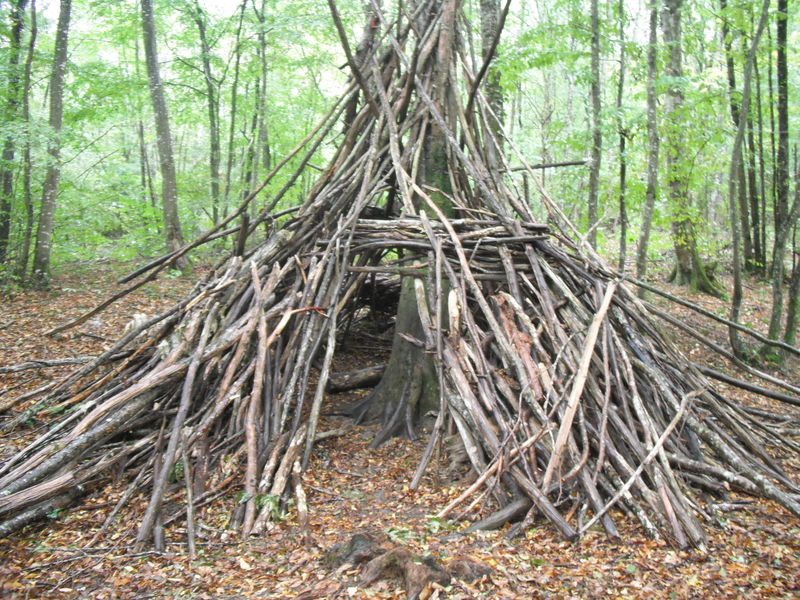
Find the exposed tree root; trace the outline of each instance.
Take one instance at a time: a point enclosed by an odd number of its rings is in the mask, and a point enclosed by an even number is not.
[[[434,589],[441,589],[450,584],[452,577],[469,582],[491,573],[491,569],[483,564],[467,557],[458,557],[444,564],[432,558],[413,555],[408,549],[386,542],[380,542],[376,536],[364,532],[353,535],[348,542],[336,546],[328,553],[328,562],[333,566],[342,569],[351,566],[363,566],[360,584],[366,586],[385,578],[401,579],[404,583],[407,599],[424,599],[430,597]]]

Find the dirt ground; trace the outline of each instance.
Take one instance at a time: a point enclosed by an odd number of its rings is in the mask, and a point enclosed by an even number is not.
[[[308,530],[301,528],[292,506],[276,515],[277,521],[260,537],[243,540],[225,528],[236,503],[237,489],[199,511],[198,557],[189,561],[183,524],[167,528],[167,552],[134,552],[129,545],[146,501],[144,490],[120,516],[104,538],[92,539],[125,487],[125,481],[111,482],[72,508],[0,541],[0,596],[14,598],[290,598],[309,600],[313,598],[405,598],[403,581],[385,577],[368,586],[359,585],[359,567],[331,565],[327,557],[335,544],[348,541],[354,533],[365,533],[445,565],[465,557],[492,570],[471,583],[459,580],[427,590],[430,598],[800,598],[800,521],[763,500],[743,503],[719,514],[718,526],[710,528],[704,549],[683,551],[647,538],[637,524],[617,515],[622,540],[611,541],[598,531],[575,543],[564,542],[547,523],[537,523],[521,537],[507,539],[505,530],[453,536],[470,522],[492,511],[490,503],[479,503],[457,521],[437,520],[434,515],[470,483],[444,455],[432,465],[418,490],[410,490],[408,484],[424,448],[424,441],[395,439],[376,450],[367,448],[375,429],[360,426],[320,443],[302,482],[308,496],[310,519]],[[38,358],[57,358],[93,354],[116,339],[136,312],[149,314],[171,304],[190,289],[199,273],[149,284],[89,322],[52,339],[42,333],[89,308],[117,288],[112,281],[125,271],[118,265],[74,266],[58,277],[51,292],[23,292],[0,302],[0,367]],[[17,395],[65,374],[69,368],[50,368],[0,376],[0,406]],[[384,360],[385,347],[364,340],[351,344],[336,367],[342,371]],[[743,321],[763,329],[769,305],[768,288],[751,280]],[[31,421],[25,429],[5,433],[0,444],[0,462],[48,423]],[[685,335],[676,334],[674,340],[697,361],[709,360],[722,371],[722,364]],[[800,420],[800,410],[748,397],[728,388],[725,392],[743,402],[756,402]],[[720,314],[727,313],[723,301],[699,296],[688,298]],[[319,430],[337,429],[346,424],[342,417],[328,416]],[[364,391],[329,398],[330,407],[353,400]],[[784,461],[786,469],[797,481],[800,470],[796,459]],[[670,311],[686,321],[696,319],[687,309],[670,307]],[[724,339],[725,331],[697,323],[711,336]],[[0,424],[24,408],[23,404],[0,416]],[[798,382],[797,362],[784,375]]]

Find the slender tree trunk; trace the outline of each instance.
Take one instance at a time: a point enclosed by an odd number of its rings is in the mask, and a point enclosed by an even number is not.
[[[497,119],[489,118],[490,131],[497,145],[487,136],[486,144],[488,163],[493,170],[499,170],[498,153],[503,144],[500,134],[502,128],[504,116],[504,104],[503,91],[501,85],[501,74],[497,66],[490,66],[487,72],[484,87],[488,102]],[[500,14],[500,7],[499,0],[480,0],[481,52],[483,61],[489,60],[493,45],[498,33]]]
[[[797,245],[797,214],[796,214],[793,228],[792,259],[793,268],[789,291],[789,299],[787,309],[786,325],[784,332],[784,342],[793,346],[796,344],[796,336],[798,324],[798,320],[800,317],[800,250]],[[795,198],[794,200],[795,212],[800,204],[800,169],[795,169]]]
[[[157,143],[162,181],[162,206],[166,243],[168,251],[174,251],[184,244],[178,212],[177,189],[177,181],[169,117],[163,86],[159,72],[152,0],[141,0],[142,27],[145,55],[151,99],[153,106],[157,137]],[[184,258],[175,265],[182,269],[188,267]]]
[[[680,22],[682,0],[665,0],[662,16],[662,24],[664,43],[668,52],[668,57],[665,67],[665,73],[670,80],[670,85],[666,97],[665,120],[667,125],[666,148],[667,172],[667,185],[673,213],[673,233],[674,245],[677,261],[676,276],[678,285],[690,282],[693,270],[692,261],[694,236],[684,172],[682,173],[680,157],[684,150],[683,119],[683,92],[679,82],[683,75]]]
[[[253,127],[253,146],[250,154],[249,177],[249,184],[244,193],[249,193],[257,183],[259,176],[260,168],[268,169],[271,161],[267,123],[266,119],[267,105],[267,82],[268,74],[266,30],[266,6],[262,0],[261,11],[253,9],[259,22],[258,37],[258,57],[260,71],[256,88],[256,100]]]
[[[773,63],[773,47],[771,35],[771,31],[768,27],[767,34],[768,42],[769,42],[767,83],[768,83],[768,99],[770,130],[769,138],[771,163],[773,167],[773,175],[770,187],[770,198],[773,211],[773,224],[777,197],[776,180],[774,172],[777,165],[777,155],[775,110],[776,98],[774,90]],[[772,274],[772,256],[768,263],[768,273]]]
[[[738,92],[736,83],[735,62],[732,46],[731,34],[726,13],[727,5],[727,0],[720,0],[722,38],[726,65],[731,119],[734,127],[738,127],[741,111],[740,100],[737,100]],[[747,201],[747,189],[745,167],[745,163],[742,159],[738,164],[739,170],[737,174],[738,182],[734,189],[739,206],[737,212],[741,223],[738,227],[743,243],[745,266],[750,270],[753,264],[753,245],[750,235],[750,216]]]
[[[676,258],[676,267],[672,279],[679,285],[688,285],[693,289],[718,296],[723,295],[707,274],[698,249],[691,202],[689,194],[685,160],[685,135],[686,119],[682,86],[683,70],[681,23],[682,0],[665,0],[662,15],[662,26],[665,45],[668,51],[665,72],[671,83],[667,92],[665,120],[667,124],[666,133],[667,182],[672,210],[672,235]]]
[[[647,268],[647,254],[655,200],[658,193],[659,138],[657,118],[657,101],[655,83],[657,76],[657,60],[658,0],[650,0],[650,27],[647,51],[647,122],[648,144],[647,179],[645,202],[643,209],[641,231],[638,242],[636,264],[636,277],[642,280],[646,278]],[[643,295],[645,290],[641,287],[638,292]]]
[[[20,77],[19,68],[22,34],[24,27],[24,19],[27,0],[18,0],[11,5],[10,16],[11,28],[8,49],[8,81],[6,89],[6,95],[5,118],[9,121],[16,120],[20,97]],[[2,155],[0,162],[0,264],[6,261],[11,230],[11,215],[13,203],[14,187],[14,161],[16,150],[16,142],[14,134],[8,134],[3,142]]]
[[[754,72],[756,84],[757,121],[758,133],[757,137],[758,143],[759,187],[760,196],[758,210],[759,218],[759,245],[757,259],[759,264],[759,268],[758,272],[763,276],[766,272],[766,209],[767,197],[765,156],[764,147],[764,122],[762,98],[762,85],[759,68],[758,55],[757,53],[754,63]]]
[[[750,221],[749,219],[750,233],[749,237],[752,241],[752,251],[750,255],[745,255],[745,266],[748,271],[754,273],[761,272],[764,263],[761,261],[762,249],[760,214],[760,207],[761,203],[757,176],[755,135],[753,129],[753,121],[752,116],[747,114],[747,175]]]
[[[760,260],[762,241],[760,235],[760,196],[756,163],[756,148],[753,118],[754,111],[752,107],[752,84],[750,95],[751,108],[746,114],[746,147],[744,151],[746,155],[747,191],[750,231],[748,236],[752,242],[752,250],[750,255],[745,257],[745,267],[749,273],[758,273],[762,271],[763,264]],[[759,95],[758,87],[759,83],[757,68],[757,51],[753,56],[752,70],[755,74],[756,96]],[[746,40],[743,39],[743,51],[747,56]],[[755,29],[751,15],[751,28]]]
[[[42,197],[40,214],[33,265],[32,282],[37,287],[49,286],[51,249],[57,196],[60,179],[60,136],[63,114],[63,96],[67,59],[68,38],[71,8],[71,0],[61,0],[57,28],[52,72],[50,82],[50,109],[49,124],[53,132],[53,138],[48,148],[48,162]]]
[[[617,112],[617,127],[619,139],[619,210],[620,242],[618,268],[620,272],[624,274],[627,255],[627,227],[626,184],[627,167],[626,146],[628,133],[626,128],[622,111],[622,103],[624,91],[626,64],[624,23],[625,25],[625,15],[624,0],[619,0],[617,9],[619,25],[619,60],[620,66],[617,90],[616,106]]]
[[[212,73],[210,58],[211,51],[206,32],[205,14],[198,1],[195,0],[193,15],[198,31],[201,47],[201,60],[206,89],[210,142],[209,161],[210,189],[212,205],[212,219],[215,225],[219,221],[220,207],[220,186],[221,138],[219,122],[219,99],[217,83]]]
[[[241,193],[242,199],[247,196],[253,187],[255,178],[254,167],[256,160],[256,147],[258,139],[258,117],[256,108],[253,113],[250,126],[250,136],[243,160],[242,187]],[[258,79],[255,86],[255,95],[257,99],[260,94],[260,87]],[[252,205],[247,211],[252,211]]]
[[[139,157],[140,161],[140,182],[144,202],[150,206],[152,216],[148,220],[149,225],[151,220],[157,214],[158,208],[156,194],[153,182],[153,177],[148,156],[147,146],[145,142],[144,129],[144,123],[140,117],[138,124]],[[156,218],[155,223],[156,231],[161,235],[161,226]]]
[[[141,102],[137,100],[137,111],[139,115],[137,127],[137,132],[139,151],[140,181],[142,199],[143,205],[149,205],[149,210],[143,211],[147,216],[143,220],[145,226],[155,225],[156,232],[160,236],[162,232],[160,222],[157,216],[159,210],[157,196],[155,189],[145,136],[144,128],[143,107]],[[137,82],[141,78],[140,65],[140,54],[139,41],[137,37],[134,42],[134,71]]]
[[[788,167],[789,155],[788,100],[787,37],[788,16],[787,7],[787,0],[778,0],[777,6],[776,51],[778,136],[777,159],[775,170],[775,178],[776,200],[774,209],[775,227],[775,238],[773,247],[772,270],[772,308],[768,336],[773,339],[777,339],[781,331],[783,308],[784,259],[786,242],[791,226],[788,203],[789,195],[789,178]]]
[[[735,198],[736,181],[738,177],[741,185],[741,171],[743,142],[748,121],[752,69],[760,38],[767,21],[769,4],[770,0],[764,0],[760,20],[750,48],[746,54],[741,105],[741,111],[738,115],[737,131],[733,144],[729,175],[729,183],[728,190],[733,249],[733,270],[734,280],[733,295],[731,304],[730,321],[738,323],[743,295],[741,276],[742,266],[740,239],[736,215],[737,205]],[[730,343],[735,354],[740,357],[744,355],[744,351],[737,328],[729,327],[729,334]]]
[[[260,156],[260,165],[267,173],[271,167],[272,158],[267,117],[267,101],[268,79],[269,74],[267,57],[266,14],[267,9],[266,0],[262,0],[262,4],[261,13],[262,17],[261,24],[259,31],[259,55],[261,66],[262,93],[260,98],[259,109],[259,139],[258,152]]]
[[[22,101],[22,118],[25,128],[25,140],[23,148],[23,201],[25,209],[25,224],[22,239],[21,249],[19,254],[15,273],[18,280],[23,281],[27,273],[32,243],[34,220],[34,214],[32,190],[32,167],[30,123],[30,97],[32,66],[38,29],[37,24],[35,0],[31,0],[30,17],[30,30],[27,53],[23,78]]]
[[[599,179],[602,155],[602,133],[600,119],[601,108],[600,87],[600,40],[598,0],[591,0],[591,93],[592,115],[592,141],[591,164],[589,176],[588,223],[589,230],[588,240],[593,249],[597,247],[598,201],[599,191]]]
[[[234,52],[234,72],[231,90],[230,118],[227,147],[227,155],[225,185],[223,200],[222,214],[223,218],[227,217],[228,202],[231,189],[232,171],[235,151],[234,147],[235,131],[237,116],[241,54],[241,35],[247,0],[243,0],[240,7]]]

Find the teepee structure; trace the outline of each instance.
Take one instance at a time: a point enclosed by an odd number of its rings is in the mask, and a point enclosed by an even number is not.
[[[715,520],[704,508],[704,496],[733,490],[771,499],[800,517],[800,489],[764,448],[771,445],[797,452],[769,414],[740,406],[719,394],[695,365],[672,348],[628,284],[585,245],[543,191],[550,224],[537,223],[512,181],[502,154],[490,166],[485,148],[515,150],[509,141],[493,139],[492,111],[479,90],[486,68],[473,72],[462,48],[460,0],[419,0],[397,15],[389,15],[373,0],[369,27],[354,52],[348,47],[334,4],[330,2],[353,75],[349,88],[320,125],[271,175],[299,155],[300,168],[260,213],[233,226],[255,194],[223,224],[186,248],[140,270],[130,289],[149,279],[178,255],[207,240],[239,232],[235,250],[175,306],[133,327],[107,352],[46,391],[36,407],[71,407],[56,425],[0,467],[0,537],[89,492],[113,469],[129,471],[132,483],[120,503],[146,488],[150,497],[137,537],[140,545],[159,538],[158,529],[216,498],[234,482],[243,489],[243,507],[234,522],[245,535],[262,531],[271,514],[269,499],[284,501],[302,490],[300,476],[318,440],[329,433],[318,430],[338,337],[350,316],[369,307],[361,291],[376,274],[401,282],[392,357],[380,384],[364,404],[350,408],[354,417],[383,419],[376,444],[393,435],[415,435],[422,416],[433,422],[423,460],[409,478],[417,486],[436,446],[454,432],[478,478],[441,516],[481,495],[493,496],[505,519],[545,517],[569,540],[599,523],[610,536],[618,535],[613,518],[618,511],[634,516],[650,535],[666,537],[681,546],[702,545],[704,524]],[[343,126],[342,143],[301,206],[274,212],[326,135]],[[177,463],[183,464],[191,499],[177,509],[163,502]],[[272,233],[257,245],[247,237],[266,222]]]

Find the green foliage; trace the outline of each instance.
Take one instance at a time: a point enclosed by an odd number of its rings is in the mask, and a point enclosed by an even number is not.
[[[410,529],[406,527],[401,526],[399,527],[392,527],[388,528],[386,532],[390,539],[395,542],[400,543],[406,543],[412,538],[412,533]]]
[[[140,260],[163,251],[157,149],[142,52],[140,15],[134,5],[116,0],[74,0],[61,149],[62,169],[52,260],[60,263],[99,258]],[[218,105],[221,138],[220,213],[227,215],[253,185],[312,127],[340,93],[347,74],[339,41],[325,6],[316,0],[258,0],[246,3],[238,41],[240,3],[206,3],[200,0],[206,25],[213,85]],[[544,3],[514,3],[495,59],[505,94],[506,127],[523,154],[531,163],[586,159],[590,149],[589,90],[589,15],[586,6],[572,0],[550,0]],[[741,49],[751,30],[757,8],[751,3],[729,3],[723,13],[717,4],[685,3],[683,14],[684,76],[672,79],[663,73],[665,48],[659,47],[659,128],[663,139],[671,127],[663,118],[665,92],[676,87],[683,92],[681,162],[671,176],[682,181],[694,205],[689,214],[678,215],[666,200],[663,146],[660,175],[662,188],[655,207],[654,226],[665,229],[676,216],[692,219],[705,250],[712,253],[728,239],[724,181],[733,129],[729,113],[728,86],[722,46],[717,40],[722,17],[727,20],[740,74]],[[625,0],[624,9],[625,36],[620,40],[617,1],[600,3],[603,156],[600,193],[601,235],[616,239],[608,229],[617,213],[618,183],[617,127],[622,123],[629,135],[626,153],[628,173],[626,196],[634,243],[644,199],[647,157],[646,102],[647,4]],[[208,105],[198,30],[194,18],[195,0],[157,0],[155,6],[161,72],[172,122],[178,174],[179,213],[187,239],[208,229],[214,210],[210,196]],[[17,260],[27,217],[21,182],[23,143],[31,142],[33,212],[36,220],[52,132],[47,122],[48,81],[55,26],[54,12],[37,5],[39,34],[33,59],[30,124],[0,109],[0,137],[16,142],[9,250]],[[576,223],[584,218],[588,168],[572,167],[543,171],[545,188]],[[354,47],[365,20],[361,1],[341,0],[338,5]],[[766,73],[771,50],[766,39],[759,51],[766,145],[769,141]],[[285,196],[278,209],[301,201],[317,175],[310,169]],[[282,189],[297,158],[266,187],[256,202],[256,210],[267,204]],[[479,55],[477,3],[465,3],[464,10],[471,32],[472,53]],[[622,107],[616,108],[620,44],[624,44],[627,65]],[[6,98],[9,78],[8,47],[0,45],[0,89]],[[796,98],[800,71],[797,54],[789,52],[790,98]],[[334,138],[320,148],[311,162],[322,166],[331,157],[338,140]],[[791,5],[789,47],[800,43],[796,5]],[[0,9],[0,36],[9,39],[8,7]],[[536,193],[530,195],[536,215],[546,218]],[[233,105],[237,50],[239,57],[235,116]],[[768,195],[773,164],[765,164]],[[266,141],[253,128],[262,118]],[[792,122],[798,118],[796,103],[790,104]],[[4,276],[5,285],[14,287],[15,279]],[[142,148],[148,171],[142,173]],[[512,182],[522,189],[521,176]]]
[[[175,463],[169,476],[169,481],[173,483],[179,482],[183,481],[185,474],[185,467],[183,461],[180,460]]]
[[[64,508],[56,508],[47,513],[47,516],[49,519],[56,520],[58,519],[68,511]]]
[[[139,259],[162,252],[158,154],[143,60],[140,17],[130,4],[92,0],[74,0],[61,149],[62,167],[52,260],[57,263],[96,258]],[[228,159],[232,166],[229,180],[220,183],[229,193],[221,202],[223,212],[236,204],[252,184],[246,181],[246,151],[253,141],[252,118],[258,113],[257,82],[262,72],[259,54],[259,32],[264,34],[267,81],[264,117],[272,162],[286,154],[327,109],[331,98],[339,94],[345,75],[335,66],[342,63],[338,40],[331,30],[327,11],[320,11],[319,2],[272,0],[247,4],[238,49],[241,55],[235,120],[232,124],[231,99],[239,12],[235,6],[205,11],[210,50],[209,57],[219,104],[223,180]],[[192,17],[194,0],[155,3],[162,77],[173,127],[179,186],[179,211],[186,237],[194,237],[212,224],[207,159],[209,148],[208,116],[197,26]],[[47,84],[55,25],[48,12],[38,16],[39,33],[33,67],[30,125],[0,115],[0,137],[14,139],[19,146],[29,138],[33,146],[33,196],[35,219],[47,160],[46,147],[54,139],[47,125]],[[12,205],[12,252],[18,252],[26,218],[21,185],[17,184]],[[363,16],[356,2],[345,2],[343,14],[348,23],[357,29]],[[263,194],[264,202],[287,182],[279,175]],[[0,47],[0,84],[6,84],[7,53]],[[143,178],[139,132],[141,122],[148,170]],[[304,195],[301,189],[287,195],[285,202],[296,202]],[[270,165],[261,165],[254,178],[261,179]],[[234,131],[229,159],[227,134]],[[0,25],[7,34],[8,20],[0,17]],[[330,146],[319,151],[330,155]],[[310,186],[310,177],[299,183]]]
[[[282,509],[279,495],[269,494],[260,494],[255,497],[255,505],[257,510],[266,509],[272,521],[280,521],[286,519],[288,515],[288,512]],[[246,502],[247,500],[242,501]]]

